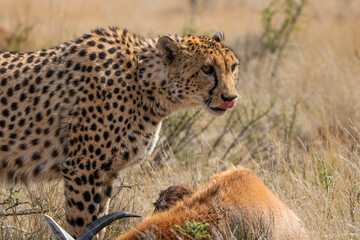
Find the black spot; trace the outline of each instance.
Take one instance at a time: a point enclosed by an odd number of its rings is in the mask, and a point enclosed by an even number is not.
[[[93,174],[90,174],[89,179],[89,184],[92,185],[94,184],[94,179]]]
[[[94,202],[96,203],[100,203],[101,201],[101,195],[98,193],[96,193],[93,198]]]
[[[101,161],[105,160],[106,156],[107,155],[103,154],[99,157],[100,161]]]
[[[69,53],[72,54],[74,54],[77,50],[77,46],[72,46],[70,49]]]
[[[39,122],[41,121],[43,117],[41,113],[40,112],[36,114],[36,121]]]
[[[76,177],[75,180],[76,184],[80,186],[82,183],[81,184],[81,179],[78,177]]]
[[[46,78],[49,78],[53,76],[54,72],[52,69],[49,69],[46,74]]]
[[[78,201],[76,204],[79,210],[82,211],[84,208],[84,206],[82,202]]]
[[[91,38],[93,36],[90,34],[84,34],[82,38],[85,39]]]
[[[11,88],[9,88],[7,92],[7,96],[9,97],[13,96],[13,89]]]
[[[70,68],[73,64],[73,61],[72,60],[68,60],[66,63],[66,68]],[[57,76],[60,78],[62,77]]]
[[[15,71],[13,76],[15,77],[13,78],[18,78],[20,74],[19,70],[17,70]]]
[[[23,92],[20,96],[20,100],[21,102],[25,100],[27,97],[28,96],[24,93]]]
[[[96,44],[96,42],[92,40],[90,41],[89,41],[86,43],[90,46],[95,46]]]
[[[87,179],[85,175],[83,174],[81,177],[82,182],[83,184],[87,184]]]
[[[39,103],[40,99],[40,96],[36,96],[34,99],[33,104],[35,106]]]
[[[16,91],[20,90],[21,86],[20,87],[20,83],[17,83],[14,88],[15,92]]]
[[[54,149],[56,150],[53,150],[52,155],[52,157],[56,158],[59,154],[58,150]]]
[[[82,49],[79,53],[79,56],[84,57],[86,54],[87,53],[85,49],[83,51]]]
[[[39,165],[37,165],[33,171],[33,175],[35,176],[39,175],[42,170],[42,167]]]
[[[77,225],[82,227],[83,225],[84,227],[84,222],[83,218],[80,217],[76,219],[76,223]]]
[[[4,117],[8,117],[9,115],[9,110],[8,109],[4,109],[2,112],[2,114]]]
[[[106,190],[105,191],[106,196],[110,197],[112,192],[112,187],[111,186],[107,186]]]
[[[74,226],[75,226],[75,221],[72,219],[67,219],[69,218],[66,219],[69,224],[69,225]],[[71,203],[68,202],[68,205],[71,206]]]
[[[97,128],[96,124],[92,124],[90,127],[91,130],[95,131]]]
[[[40,76],[38,76],[35,80],[36,83],[39,84],[42,82],[42,77]]]
[[[132,146],[132,150],[134,154],[137,154],[138,150],[138,147],[134,146],[133,148]]]
[[[136,137],[131,135],[129,135],[128,138],[131,142],[134,142],[136,139]]]
[[[19,166],[20,167],[23,165],[24,161],[22,157],[19,157],[15,159],[15,165]]]
[[[93,68],[92,66],[88,66],[86,70],[87,72],[91,72]]]
[[[35,152],[34,154],[33,152],[32,159],[34,161],[36,161],[41,159],[41,155],[40,152]]]
[[[88,207],[88,210],[91,215],[95,210],[95,206],[92,204],[91,203]],[[90,201],[90,200],[89,199],[89,201]]]
[[[29,71],[30,69],[30,67],[28,66],[26,66],[24,67],[22,72],[25,73]]]
[[[95,179],[99,179],[100,178],[99,171],[100,170],[96,170],[94,173],[94,177]]]
[[[113,79],[108,79],[107,84],[109,85],[107,86],[112,86],[114,83]]]
[[[27,148],[27,144],[23,143],[19,145],[19,149],[24,150],[28,149]]]
[[[48,92],[49,86],[45,85],[42,89],[42,94],[44,94]]]
[[[89,202],[91,200],[91,196],[89,192],[90,191],[87,191],[83,193],[83,197],[86,202]]]
[[[129,158],[129,152],[127,151],[126,150],[123,154],[123,158],[124,160],[128,160]]]
[[[29,79],[27,78],[25,78],[22,83],[24,85],[22,86],[27,86],[29,83]]]
[[[7,168],[8,164],[8,161],[5,159],[3,159],[2,162],[2,167],[3,169]]]
[[[29,56],[26,61],[28,62],[26,63],[30,63],[34,60],[34,56]]]
[[[7,105],[8,101],[7,98],[3,97],[2,97],[0,101],[3,105]]]
[[[112,54],[117,50],[115,48],[111,48],[107,51],[111,54]]]
[[[11,104],[11,108],[12,110],[16,110],[18,107],[17,102],[14,102]]]
[[[3,78],[1,81],[1,86],[5,86],[7,83],[7,78]]]
[[[50,140],[46,140],[44,143],[44,147],[48,148],[51,144],[52,144]]]
[[[89,59],[91,60],[95,60],[96,58],[96,54],[97,53],[93,52],[89,55]]]
[[[38,64],[39,65],[35,65],[34,70],[35,73],[39,73],[41,70],[42,66]]]
[[[29,93],[34,93],[36,90],[35,86],[32,84],[29,86]]]
[[[34,138],[36,139],[31,140],[32,145],[34,145],[34,146],[38,144],[39,143],[39,139],[38,138]]]
[[[78,63],[74,66],[74,70],[77,71],[81,69],[81,65],[82,64]]]
[[[105,59],[107,54],[104,52],[100,52],[99,55],[100,60],[101,59]]]

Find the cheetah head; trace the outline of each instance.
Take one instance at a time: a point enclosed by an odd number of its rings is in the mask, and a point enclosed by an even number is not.
[[[221,115],[234,106],[238,93],[235,87],[239,75],[238,70],[239,62],[234,53],[222,43],[225,35],[221,32],[217,32],[212,38],[201,36],[190,36],[175,40],[168,36],[163,36],[158,39],[157,47],[160,51],[163,60],[167,68],[168,78],[172,95],[179,101],[184,108],[187,108],[200,105],[206,110],[215,115]]]

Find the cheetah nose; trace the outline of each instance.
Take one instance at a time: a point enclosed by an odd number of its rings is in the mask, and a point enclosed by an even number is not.
[[[237,95],[229,95],[221,94],[221,98],[226,102],[230,102],[236,99],[237,97]]]

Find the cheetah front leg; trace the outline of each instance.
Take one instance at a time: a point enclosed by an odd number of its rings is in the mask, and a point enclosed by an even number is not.
[[[65,183],[64,187],[65,195],[65,212],[67,221],[69,225],[69,229],[68,230],[71,235],[75,237],[79,235],[87,225],[91,223],[100,217],[107,214],[114,177],[109,178],[105,172],[97,169],[91,169],[85,173],[75,169],[76,174],[69,176],[72,174],[65,175]]]
[[[66,146],[67,159],[61,167],[62,174],[64,179],[65,209],[66,219],[68,223],[68,233],[75,237],[79,235],[87,225],[91,224],[95,220],[107,214],[112,189],[112,185],[117,173],[121,168],[114,168],[114,160],[118,155],[118,148],[111,145],[111,143],[116,137],[105,125],[90,119],[84,123],[82,117],[75,117],[79,115],[80,109],[73,109],[67,114],[63,114],[68,118],[63,121],[67,123],[63,128],[66,137],[64,137]]]

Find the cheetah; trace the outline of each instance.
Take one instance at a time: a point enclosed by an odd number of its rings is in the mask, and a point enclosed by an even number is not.
[[[152,152],[157,142],[162,120],[175,112],[201,106],[207,111],[215,115],[221,115],[234,106],[238,93],[235,87],[239,75],[238,70],[239,61],[233,52],[223,44],[224,34],[219,31],[212,37],[190,35],[183,37],[163,35],[158,38],[147,39],[116,27],[112,27],[105,29],[97,29],[76,39],[46,50],[31,52],[0,52],[0,179],[3,184],[26,184],[59,179],[64,179],[65,212],[69,233],[77,237],[87,225],[106,214],[112,190],[112,185],[120,170],[143,160]]]

